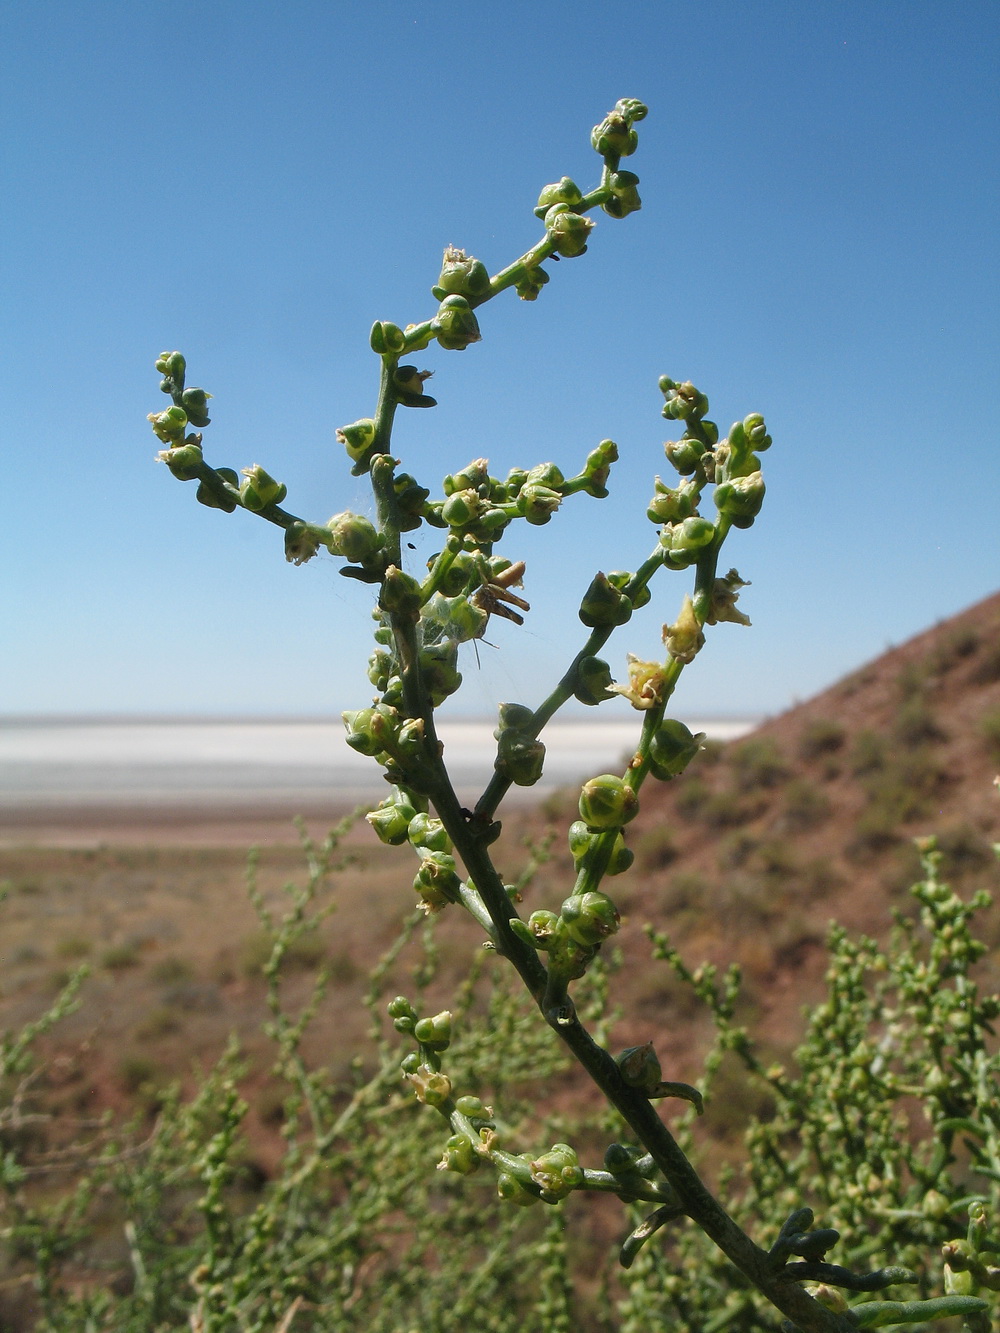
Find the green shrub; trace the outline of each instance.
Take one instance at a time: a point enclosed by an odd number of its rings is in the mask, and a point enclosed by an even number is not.
[[[817,827],[825,821],[830,813],[831,807],[829,798],[822,790],[806,779],[793,779],[785,788],[782,818],[786,827],[793,831],[806,831]]]
[[[835,720],[826,718],[814,718],[806,725],[799,738],[798,751],[800,757],[807,761],[837,752],[844,746],[847,736],[847,730],[843,724]]]
[[[741,787],[760,788],[772,788],[781,784],[789,775],[789,770],[775,742],[769,738],[758,738],[744,742],[731,750],[728,757],[735,779]]]

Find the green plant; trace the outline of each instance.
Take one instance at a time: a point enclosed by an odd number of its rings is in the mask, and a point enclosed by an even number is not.
[[[400,995],[388,1007],[396,1029],[413,1046],[401,1065],[415,1098],[443,1117],[441,1167],[457,1176],[487,1175],[509,1205],[557,1205],[578,1192],[614,1194],[627,1205],[654,1205],[654,1212],[624,1243],[626,1263],[659,1227],[686,1217],[707,1235],[753,1288],[805,1333],[855,1328],[861,1315],[810,1297],[800,1279],[816,1277],[849,1290],[873,1290],[907,1279],[897,1266],[856,1274],[825,1262],[837,1232],[812,1228],[812,1213],[796,1200],[775,1244],[765,1251],[719,1204],[652,1103],[666,1097],[701,1106],[699,1090],[664,1078],[651,1042],[612,1056],[588,1022],[580,987],[621,920],[605,881],[627,870],[633,858],[626,834],[647,779],[672,781],[698,751],[701,740],[666,712],[679,678],[703,646],[705,629],[720,622],[750,623],[736,604],[745,582],[734,568],[720,576],[719,555],[732,528],[750,528],[765,498],[759,455],[772,444],[761,415],[736,420],[725,437],[708,417],[709,399],[690,382],[661,377],[662,414],[684,430],[664,447],[676,484],[656,480],[646,514],[657,530],[650,553],[634,571],[597,571],[581,591],[582,644],[551,692],[535,706],[505,701],[499,708],[494,773],[471,812],[456,797],[435,728],[435,711],[460,686],[459,647],[482,636],[492,615],[521,624],[530,605],[517,591],[526,573],[524,560],[501,557],[494,548],[520,522],[542,527],[576,493],[603,499],[618,446],[602,439],[570,477],[552,460],[514,468],[502,479],[479,457],[445,476],[439,496],[402,468],[392,436],[397,411],[435,407],[425,390],[429,372],[403,361],[430,348],[461,352],[481,339],[477,310],[509,288],[533,301],[550,278],[544,262],[585,253],[597,207],[618,220],[639,209],[638,178],[621,164],[635,149],[644,105],[626,98],[593,130],[591,141],[603,164],[599,185],[585,194],[568,176],[542,190],[535,210],[545,234],[529,251],[492,277],[480,260],[450,246],[433,293],[437,308],[416,323],[375,322],[369,341],[381,368],[375,410],[337,431],[356,475],[370,477],[375,521],[349,511],[317,524],[282,507],[287,488],[257,462],[238,472],[206,462],[201,431],[209,424],[207,392],[187,386],[184,356],[166,351],[156,362],[171,406],[149,416],[167,468],[180,481],[197,481],[199,502],[230,514],[240,507],[283,529],[286,559],[299,566],[323,550],[346,562],[341,572],[375,593],[375,647],[368,666],[375,702],[344,714],[348,745],[382,765],[392,792],[367,818],[382,842],[408,847],[417,867],[412,886],[425,914],[464,908],[489,947],[515,969],[548,1026],[600,1089],[629,1143],[611,1142],[601,1167],[586,1167],[568,1142],[520,1151],[475,1078],[463,1078],[458,1053],[462,1028],[456,1008],[429,1012]],[[536,784],[545,764],[544,726],[570,698],[592,707],[618,694],[640,714],[639,737],[623,773],[598,774],[584,783],[568,837],[576,874],[561,903],[519,916],[519,887],[505,883],[490,850],[500,832],[498,810],[510,787]],[[201,1151],[208,1257],[195,1275],[198,1326],[217,1328],[260,1282],[251,1265],[233,1268],[222,1218],[231,1151],[244,1110],[232,1075],[220,1076],[214,1090],[218,1127]],[[650,662],[627,654],[625,680],[616,683],[602,653],[612,634],[652,599],[651,585],[664,571],[687,572],[692,585],[663,631],[664,658]],[[290,1143],[323,1100],[322,1081],[301,1066],[299,1048],[301,1022],[274,1007],[272,1028],[298,1099],[285,1127]],[[772,788],[787,777],[785,762],[769,742],[748,742],[732,754],[733,777],[740,788]],[[297,907],[262,964],[269,989],[309,931]],[[702,816],[712,828],[744,823],[757,807],[739,791],[714,793]],[[423,572],[405,570],[403,536],[424,524],[441,532],[441,547]],[[550,1295],[552,1327],[567,1316],[557,1280]],[[984,1307],[954,1297],[932,1313],[964,1313]],[[527,1047],[520,1033],[511,1033],[506,1056],[515,1061]],[[273,925],[259,897],[262,925],[270,940]],[[326,1223],[314,1243],[331,1244]],[[272,1307],[269,1318],[292,1317]]]

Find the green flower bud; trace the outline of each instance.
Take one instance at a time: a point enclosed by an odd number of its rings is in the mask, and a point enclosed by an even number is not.
[[[579,612],[580,621],[590,628],[605,628],[623,625],[631,618],[633,608],[631,600],[611,584],[603,572],[598,572],[583,598]]]
[[[362,419],[354,423],[337,429],[336,434],[337,441],[345,445],[349,457],[356,462],[361,461],[375,441],[375,423],[373,419]]]
[[[405,1056],[400,1063],[400,1068],[404,1075],[410,1075],[415,1074],[420,1067],[420,1058],[418,1054],[414,1052]],[[398,1024],[404,1020],[396,1020],[393,1026],[397,1026],[397,1030],[407,1030],[398,1028]]]
[[[156,456],[157,460],[165,463],[175,478],[184,481],[196,479],[203,464],[203,454],[199,443],[186,442],[179,445],[159,452]],[[188,440],[193,441],[200,437],[190,436]]]
[[[373,324],[370,336],[370,344],[373,351],[380,355],[398,356],[404,351],[406,342],[404,333],[396,324],[386,321],[377,321]]]
[[[547,950],[560,931],[560,919],[557,914],[548,910],[542,909],[534,912],[529,916],[527,926],[537,948]]]
[[[715,488],[713,498],[719,513],[729,517],[735,527],[749,527],[761,508],[766,490],[761,471],[755,471],[746,476],[735,477],[731,480],[725,481]]]
[[[678,441],[669,441],[664,444],[664,448],[667,459],[683,477],[696,472],[706,452],[705,446],[698,440],[689,437],[685,437]]]
[[[629,1047],[623,1051],[615,1058],[627,1086],[649,1093],[653,1092],[662,1081],[662,1069],[652,1043],[648,1041],[645,1045]]]
[[[430,493],[428,489],[419,485],[411,474],[401,473],[394,476],[393,487],[401,517],[416,519],[413,523],[401,522],[401,530],[406,531],[419,525],[422,508]]]
[[[574,868],[578,870],[582,861],[590,850],[596,836],[582,819],[572,822],[568,830],[568,838],[569,846],[574,862]]]
[[[611,193],[609,198],[602,205],[603,210],[612,217],[621,218],[641,209],[641,201],[637,188],[640,179],[633,173],[626,171],[610,172],[607,184]]]
[[[553,1203],[559,1201],[584,1182],[584,1172],[580,1166],[576,1152],[568,1144],[557,1144],[530,1163],[531,1180],[541,1189],[543,1201]]]
[[[471,1119],[489,1119],[491,1113],[478,1096],[467,1094],[456,1099],[455,1108],[461,1114]]]
[[[539,265],[536,265],[525,269],[524,273],[515,281],[515,289],[520,299],[528,301],[535,300],[543,286],[550,280],[548,272]]]
[[[450,528],[461,528],[477,518],[482,509],[482,502],[477,492],[471,489],[456,491],[445,500],[441,510],[441,516]]]
[[[607,577],[609,584],[620,592],[627,594],[627,590],[634,577],[630,571],[615,570],[608,572]],[[639,609],[647,604],[650,600],[651,596],[648,586],[644,586],[635,590],[634,595],[630,596],[633,610]]]
[[[443,853],[431,853],[422,863],[414,878],[413,887],[420,897],[425,912],[429,915],[435,914],[454,900],[457,894],[460,881],[454,869],[454,859]]]
[[[426,380],[432,376],[431,371],[419,371],[414,365],[398,366],[393,373],[392,382],[396,397],[401,405],[410,407],[427,408],[437,406],[437,400],[423,392],[423,387]]]
[[[185,411],[190,424],[199,429],[206,427],[211,422],[207,412],[207,402],[213,396],[198,388],[184,390],[181,396],[181,405]]]
[[[666,524],[660,538],[660,544],[673,553],[696,553],[708,545],[715,539],[716,533],[715,524],[695,514],[677,523]]]
[[[407,998],[403,996],[397,996],[387,1005],[387,1013],[394,1020],[405,1018],[410,1018],[411,1024],[417,1020],[417,1012]]]
[[[347,511],[332,516],[326,526],[329,532],[329,548],[333,554],[341,556],[353,562],[363,562],[377,551],[382,545],[382,539],[372,523],[366,517]]]
[[[467,256],[463,250],[449,246],[444,250],[443,264],[437,285],[431,289],[436,300],[442,301],[452,294],[474,299],[483,296],[489,291],[490,280],[488,271],[483,263],[471,256]]]
[[[626,872],[634,862],[635,856],[633,851],[625,845],[624,837],[620,832],[615,841],[605,872],[611,877]]]
[[[186,372],[186,364],[185,359],[179,351],[161,353],[155,364],[156,371],[171,378],[178,387],[178,390],[182,389]]]
[[[304,564],[315,556],[319,550],[320,540],[316,530],[310,525],[301,521],[295,521],[284,530],[284,547],[286,561],[297,566]]]
[[[581,659],[578,665],[574,687],[574,697],[580,702],[589,706],[597,705],[611,696],[612,678],[608,663],[596,657],[591,656]]]
[[[463,350],[472,343],[481,340],[481,335],[476,317],[466,298],[460,295],[451,295],[442,300],[437,314],[432,321],[432,329],[441,347],[447,350]]]
[[[619,452],[616,444],[610,440],[604,440],[588,455],[583,474],[587,480],[586,491],[595,498],[605,498],[608,493],[606,485],[612,464],[618,460]]]
[[[187,413],[181,407],[173,406],[159,413],[149,413],[147,417],[157,438],[167,444],[174,444],[183,439],[188,421]]]
[[[443,488],[446,495],[451,495],[459,491],[470,489],[481,495],[485,494],[491,482],[488,460],[480,457],[472,460],[460,470],[445,477],[443,483]]]
[[[253,512],[259,512],[273,504],[280,504],[287,494],[287,487],[273,478],[258,463],[241,470],[245,479],[240,486],[240,496],[243,506]]]
[[[457,640],[447,640],[443,643],[425,646],[420,652],[419,660],[423,675],[424,684],[431,697],[433,706],[437,707],[460,688],[463,678],[457,667],[458,647]]]
[[[590,232],[595,224],[589,217],[572,212],[567,204],[554,204],[546,213],[544,219],[546,228],[555,243],[555,252],[564,257],[575,257],[583,254],[586,250]]]
[[[558,182],[547,185],[541,191],[534,211],[536,216],[540,219],[544,218],[550,207],[558,203],[562,203],[572,208],[576,207],[583,202],[583,195],[576,184],[568,177],[564,177]]]
[[[621,778],[610,774],[602,774],[584,783],[579,802],[579,812],[582,820],[593,830],[600,831],[620,828],[634,818],[639,808],[638,795]]]
[[[507,496],[511,500],[516,499],[527,480],[528,474],[526,470],[518,468],[513,468],[509,472],[504,484]]]
[[[705,733],[692,734],[684,724],[675,720],[665,720],[651,738],[649,749],[650,772],[659,780],[669,780],[683,772],[693,757],[702,749]]]
[[[380,692],[385,689],[389,679],[394,674],[395,666],[395,656],[383,648],[376,648],[368,660],[367,676],[371,684]]]
[[[369,812],[365,817],[375,832],[380,841],[387,845],[398,846],[407,841],[410,823],[415,816],[414,807],[403,798],[389,798],[380,804],[377,809]]]
[[[446,1010],[432,1017],[424,1018],[416,1023],[412,1033],[420,1044],[438,1052],[446,1050],[450,1044],[452,1036],[452,1013]]]
[[[560,911],[560,918],[568,934],[579,944],[590,947],[601,943],[604,939],[618,931],[620,923],[620,915],[612,900],[603,892],[591,891],[580,895],[574,895],[566,899]]]
[[[634,152],[638,142],[638,134],[630,129],[623,118],[611,113],[604,121],[593,129],[591,135],[591,143],[595,150],[603,156],[616,158],[629,155]]]
[[[545,525],[560,506],[563,498],[561,493],[541,484],[528,482],[521,489],[517,498],[518,510],[531,525]]]
[[[425,613],[427,620],[440,626],[442,633],[460,643],[467,642],[482,636],[489,618],[487,613],[464,596],[446,597],[436,593],[428,602]]]
[[[498,733],[498,749],[495,768],[517,786],[533,786],[542,776],[545,755],[545,744],[527,733],[507,730]]]
[[[676,488],[669,488],[658,475],[655,480],[655,488],[654,495],[647,509],[647,514],[652,522],[664,524],[680,522],[694,514],[698,499],[697,487],[684,483]],[[697,464],[696,460],[694,465],[688,470],[693,471]]]
[[[396,566],[392,565],[385,572],[378,601],[379,606],[384,612],[415,623],[419,616],[421,605],[421,593],[419,583]]]
[[[472,1142],[467,1135],[458,1134],[452,1136],[447,1140],[442,1158],[438,1165],[438,1169],[451,1171],[464,1175],[472,1174],[480,1165],[479,1159],[474,1150]]]
[[[451,1080],[444,1074],[433,1070],[427,1065],[421,1065],[415,1073],[408,1073],[406,1077],[413,1087],[417,1098],[421,1103],[434,1107],[442,1107],[449,1100],[452,1090]]]
[[[750,449],[755,452],[764,452],[769,448],[772,442],[772,438],[767,432],[763,415],[755,413],[744,418],[742,424]]]
[[[690,381],[678,383],[666,376],[659,379],[659,387],[665,398],[665,405],[661,414],[667,418],[687,421],[698,420],[705,416],[709,408],[709,400],[704,394],[700,393]]]
[[[452,851],[452,842],[443,825],[442,820],[422,812],[413,815],[409,824],[408,835],[410,843],[416,848],[424,848],[429,851],[448,852]]]
[[[704,635],[694,611],[693,603],[689,595],[685,595],[680,614],[674,624],[663,626],[663,640],[671,656],[686,664],[690,664],[704,643]]]
[[[498,1173],[497,1180],[497,1188],[498,1196],[502,1201],[525,1207],[539,1203],[539,1196],[524,1187],[513,1174],[503,1171]],[[526,1159],[530,1161],[530,1156]]]
[[[533,466],[527,474],[526,483],[531,484],[537,483],[550,488],[558,490],[565,482],[564,474],[558,466],[551,461]]]
[[[385,736],[375,730],[375,719],[380,717],[372,707],[367,709],[343,711],[342,716],[347,731],[346,742],[354,750],[364,755],[372,757],[382,753],[385,747]]]
[[[238,506],[237,498],[226,490],[213,488],[204,479],[199,485],[196,494],[196,500],[207,507],[216,508],[228,513],[233,512]],[[238,486],[239,481],[237,473],[230,468],[216,469],[216,476],[231,486]],[[288,530],[286,530],[286,559],[288,548]]]

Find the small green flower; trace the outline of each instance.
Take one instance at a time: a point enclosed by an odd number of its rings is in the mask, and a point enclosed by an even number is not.
[[[558,182],[546,185],[542,190],[538,198],[537,204],[534,210],[536,217],[543,219],[550,208],[557,203],[562,203],[574,209],[583,202],[583,195],[577,185],[568,177],[564,177]]]
[[[451,295],[443,299],[432,322],[432,329],[441,347],[450,350],[463,350],[473,343],[482,339],[476,317],[467,299],[460,295]]]
[[[484,264],[473,256],[467,256],[463,250],[449,246],[444,250],[443,265],[437,284],[431,290],[436,300],[443,301],[451,294],[473,299],[484,296],[490,289],[490,276]]]
[[[259,512],[273,504],[280,504],[287,494],[287,487],[270,476],[260,464],[254,464],[242,470],[245,479],[240,486],[240,499],[244,507],[254,512]]]
[[[569,935],[578,944],[589,947],[601,943],[604,939],[618,931],[620,923],[620,915],[613,901],[605,894],[599,891],[590,891],[580,895],[573,895],[565,900],[560,911],[560,919]]]
[[[546,212],[544,219],[546,228],[555,243],[556,252],[563,257],[576,257],[585,253],[590,232],[595,224],[589,217],[572,212],[567,204],[557,203]]]
[[[651,738],[649,750],[650,771],[660,780],[669,780],[683,772],[691,760],[702,748],[705,732],[694,734],[681,722],[674,720],[665,720]]]
[[[589,780],[582,788],[579,804],[580,817],[592,830],[603,831],[621,828],[638,814],[639,802],[636,792],[626,785],[621,778],[610,774],[603,774]]]

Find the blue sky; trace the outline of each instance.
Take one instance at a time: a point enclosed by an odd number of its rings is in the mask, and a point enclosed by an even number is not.
[[[364,481],[351,478],[333,430],[374,410],[378,363],[366,344],[372,319],[427,319],[444,244],[462,245],[496,271],[535,241],[537,190],[566,173],[587,188],[599,178],[588,130],[623,95],[650,105],[634,159],[645,208],[620,223],[601,215],[587,255],[558,265],[536,304],[507,293],[480,311],[484,341],[462,353],[427,350],[437,409],[399,414],[394,448],[426,484],[481,454],[500,472],[552,458],[569,472],[606,436],[622,449],[609,501],[575,497],[547,528],[511,528],[505,552],[526,559],[527,625],[493,625],[452,711],[487,713],[499,698],[537,702],[578,645],[578,598],[597,568],[633,568],[656,539],[644,512],[672,427],[660,418],[659,374],[695,380],[723,427],[754,409],[765,413],[775,444],[764,460],[769,495],[756,526],[733,537],[727,557],[753,585],[742,596],[754,628],[721,625],[681,685],[681,712],[774,713],[899,641],[996,590],[1000,579],[997,248],[1000,7],[990,2],[565,4],[317,3],[36,3],[0,10],[4,178],[0,352],[7,643],[0,662],[0,712],[326,713],[365,702],[371,591],[340,577],[333,558],[286,566],[278,530],[249,516],[207,510],[158,463],[144,415],[165,405],[152,362],[167,347],[185,351],[190,381],[215,394],[205,456],[217,466],[264,465],[289,486],[288,507],[318,522],[347,507],[371,512]],[[626,650],[652,656],[686,586],[678,574],[655,584],[655,604],[612,639],[609,657],[621,676]],[[415,569],[436,549],[433,534],[416,539]]]

